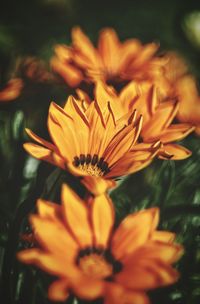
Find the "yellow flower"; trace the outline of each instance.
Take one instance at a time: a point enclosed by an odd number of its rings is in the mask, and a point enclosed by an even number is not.
[[[26,132],[39,144],[29,143],[24,144],[25,149],[33,156],[39,159],[45,160],[65,170],[70,170],[74,175],[81,176],[88,176],[101,177],[108,179],[136,172],[149,164],[159,148],[160,143],[158,142],[148,144],[138,143],[137,142],[142,126],[142,116],[138,117],[135,111],[124,117],[116,118],[116,114],[113,110],[109,102],[101,109],[97,101],[91,102],[89,106],[84,110],[84,104],[70,96],[64,108],[64,109],[52,102],[50,106],[48,120],[48,127],[53,143],[48,142],[39,137],[29,130]]]
[[[66,83],[73,87],[78,86],[82,81],[91,82],[95,82],[99,80],[117,83],[127,81],[134,79],[142,80],[147,79],[153,80],[160,75],[162,71],[162,67],[165,62],[163,59],[155,56],[159,46],[155,43],[153,43],[142,45],[140,41],[136,39],[129,39],[122,43],[120,41],[115,31],[109,27],[104,29],[100,32],[97,49],[94,47],[92,43],[79,27],[72,28],[72,46],[58,45],[55,48],[55,55],[51,61],[51,65],[54,71],[62,77]]]
[[[66,184],[62,190],[62,206],[38,199],[38,215],[32,215],[30,219],[39,247],[18,252],[18,259],[27,264],[34,264],[46,272],[58,278],[50,286],[48,292],[49,300],[63,301],[68,297],[70,292],[82,299],[91,300],[98,298],[104,298],[104,304],[126,304],[130,303],[145,304],[150,303],[144,291],[171,284],[177,281],[179,274],[171,265],[179,259],[183,251],[182,247],[174,242],[175,235],[167,231],[156,231],[159,219],[159,212],[158,208],[143,210],[129,215],[124,219],[116,230],[113,229],[114,221],[114,208],[109,198],[104,194],[90,199],[86,202],[81,200]]]
[[[23,83],[21,79],[17,78],[12,78],[14,79],[9,80],[5,87],[1,90],[0,91],[0,102],[9,102],[16,99],[21,93],[23,87]]]
[[[192,153],[187,149],[177,144],[174,144],[174,142],[182,139],[192,132],[195,128],[189,124],[185,123],[181,124],[174,124],[173,121],[177,113],[179,107],[179,103],[173,99],[163,102],[162,103],[158,93],[158,88],[150,82],[138,82],[132,81],[117,94],[113,87],[107,86],[101,82],[97,82],[94,92],[95,99],[97,99],[102,109],[109,100],[111,106],[115,111],[116,115],[128,115],[128,113],[132,113],[135,108],[143,118],[143,124],[140,135],[144,144],[154,143],[158,140],[162,142],[162,146],[161,146],[158,154],[160,158],[173,159],[178,160],[188,158]],[[81,100],[85,100],[85,105],[89,105],[90,101],[89,96],[78,88],[77,94]]]

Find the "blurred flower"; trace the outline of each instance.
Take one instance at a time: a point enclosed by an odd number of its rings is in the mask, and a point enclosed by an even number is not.
[[[41,60],[35,57],[26,57],[19,60],[18,61],[16,67],[16,73],[18,73],[22,78],[30,80],[35,82],[39,82],[43,83],[51,81],[53,78],[51,74],[47,69],[44,62]]]
[[[0,90],[0,103],[3,102],[9,102],[14,100],[19,97],[19,96],[21,93],[23,87],[23,83],[21,79],[17,78],[10,79],[4,88]]]
[[[166,96],[173,96],[177,98],[179,105],[176,117],[180,122],[187,123],[191,125],[196,127],[195,132],[200,135],[200,98],[196,82],[193,76],[188,73],[188,67],[182,57],[175,53],[171,52],[166,55],[167,63],[164,68],[163,72],[166,80],[165,85],[167,86],[163,86],[164,90],[162,92],[163,98],[166,99]]]
[[[114,210],[111,200],[105,195],[90,198],[87,202],[81,200],[66,184],[62,190],[62,206],[41,200],[37,201],[38,215],[31,215],[30,219],[39,247],[25,250],[18,253],[18,259],[27,264],[34,264],[46,272],[58,278],[51,284],[48,291],[49,300],[62,301],[66,300],[71,292],[80,299],[93,300],[97,298],[104,298],[104,304],[118,303],[122,304],[133,303],[147,304],[149,301],[145,291],[172,284],[177,281],[180,274],[170,266],[179,259],[183,252],[183,248],[174,242],[175,235],[167,231],[156,230],[159,220],[159,210],[155,208],[140,211],[127,216],[115,231],[113,230],[114,220]]]
[[[100,108],[105,107],[105,104],[109,101],[112,108],[115,109],[116,117],[122,115],[127,115],[135,110],[143,117],[143,123],[140,134],[143,142],[148,144],[153,143],[159,140],[162,142],[158,155],[161,158],[178,160],[188,158],[192,153],[187,149],[179,145],[173,143],[174,141],[181,140],[193,131],[194,127],[189,124],[172,124],[173,121],[177,113],[179,106],[178,102],[172,99],[165,102],[161,102],[158,88],[149,82],[137,82],[133,81],[123,88],[119,94],[115,91],[113,87],[108,86],[100,82],[96,84],[94,92],[95,99],[99,101]],[[89,105],[91,101],[89,97],[86,93],[78,89],[77,94],[82,101],[85,101],[85,106]]]
[[[176,92],[179,97],[180,103],[179,112],[178,110],[177,116],[178,120],[182,122],[186,122],[196,126],[195,130],[196,134],[200,135],[200,98],[197,87],[195,79],[191,76],[187,75],[177,80],[176,85]]]
[[[133,79],[142,80],[148,79],[153,80],[161,74],[161,68],[164,63],[163,58],[155,57],[157,51],[159,46],[155,43],[153,43],[142,45],[140,41],[136,39],[131,39],[127,40],[123,43],[120,42],[116,33],[113,29],[109,28],[104,29],[100,32],[97,49],[95,48],[87,36],[82,32],[80,28],[76,27],[72,29],[72,46],[58,45],[55,48],[55,55],[50,62],[53,70],[62,77],[67,84],[73,87],[78,86],[82,81],[91,82],[95,82],[99,80],[111,82],[121,82],[128,81]]]
[[[45,160],[65,170],[69,170],[74,174],[78,176],[87,176],[102,177],[107,179],[129,174],[137,171],[143,168],[149,164],[159,148],[160,142],[158,141],[153,143],[145,144],[137,142],[142,126],[142,116],[138,117],[135,110],[127,115],[119,117],[119,113],[115,113],[108,101],[101,109],[97,101],[91,102],[87,109],[70,95],[64,109],[52,102],[50,106],[48,120],[48,126],[51,137],[54,144],[53,144],[42,139],[29,130],[27,130],[28,135],[34,139],[38,144],[30,143],[24,144],[24,148],[33,156],[39,159]]]

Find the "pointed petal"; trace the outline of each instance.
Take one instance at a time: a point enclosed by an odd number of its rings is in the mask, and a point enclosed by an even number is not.
[[[118,160],[126,153],[127,153],[134,144],[138,137],[140,130],[141,126],[140,121],[136,127],[134,127],[131,125],[129,125],[120,130],[112,139],[103,154],[104,160],[108,162],[109,166],[111,166]]]
[[[54,103],[51,103],[49,110],[48,121],[48,126],[49,132],[53,141],[57,147],[59,151],[59,152],[66,161],[72,160],[74,156],[76,156],[79,151],[79,146],[76,139],[75,131],[74,131],[72,118],[63,111],[64,110]]]
[[[157,223],[158,213],[158,208],[150,208],[152,209],[145,210],[129,215],[122,221],[120,225],[117,229],[113,237],[111,247],[112,245],[112,251],[116,259],[121,259],[134,252],[137,248],[145,243],[148,239],[150,234],[155,228],[155,218]]]
[[[86,103],[86,107],[88,107],[92,101],[89,96],[86,92],[78,88],[77,90],[76,88],[76,94],[78,95],[78,99]]]
[[[182,140],[184,138],[192,132],[194,131],[195,127],[190,124],[174,124],[167,128],[160,137],[160,141],[164,142],[162,143],[167,143],[178,140]]]
[[[46,161],[63,169],[65,169],[65,163],[63,158],[59,155],[48,149],[38,145],[30,143],[25,143],[23,146],[26,151],[32,156],[38,159]]]
[[[73,96],[69,96],[64,108],[64,112],[65,112],[71,117],[72,117],[75,123],[79,123],[80,125],[84,127],[85,125],[89,127],[89,122],[87,117],[82,109],[79,105],[75,98]]]
[[[119,98],[120,102],[125,109],[128,110],[130,108],[130,104],[140,95],[140,91],[139,86],[135,81],[132,81],[122,89],[119,95]]]
[[[78,52],[77,56],[74,57],[75,61],[83,68],[93,67],[94,66],[95,68],[99,66],[99,60],[97,52],[90,40],[82,31],[79,27],[74,27],[72,30],[72,37],[73,45]],[[80,53],[80,57],[79,55]]]
[[[102,113],[101,113],[97,103],[96,102],[92,102],[89,107],[88,110],[89,111],[88,115],[90,124],[90,128],[88,146],[88,153],[92,155],[97,154],[98,156],[98,152],[101,144],[102,138],[103,135],[105,131],[103,118]]]
[[[56,146],[49,142],[43,139],[30,130],[31,129],[25,128],[26,133],[34,140],[38,143],[49,149],[53,151],[58,152],[57,148],[56,147]]]
[[[107,85],[100,81],[98,81],[95,85],[94,93],[95,97],[98,102],[98,104],[102,111],[103,112],[104,108],[106,108],[109,101],[112,104],[110,105],[117,106],[115,105],[119,103],[117,101],[117,97],[116,93],[113,88]],[[119,109],[121,109],[120,105],[119,104]]]
[[[191,156],[192,152],[186,148],[180,145],[176,144],[166,144],[163,149],[170,155],[170,159],[175,160],[180,160],[185,159]],[[162,159],[167,159],[166,157],[162,156],[159,151],[159,158]]]
[[[74,192],[65,184],[62,189],[62,200],[64,208],[64,214],[66,221],[79,245],[83,248],[87,247],[88,246],[92,247],[92,232],[91,227],[89,221],[89,217],[88,210],[87,206],[84,201],[81,200],[75,192]]]
[[[114,221],[114,209],[111,201],[108,196],[104,195],[100,195],[100,196],[95,197],[91,207],[91,216],[94,234],[95,242],[95,246],[100,247],[98,246],[103,246],[103,248],[107,248],[107,246],[110,236],[111,231],[113,227]]]

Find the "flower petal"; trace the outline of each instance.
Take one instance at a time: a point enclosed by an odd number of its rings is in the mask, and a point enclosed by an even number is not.
[[[41,217],[42,217],[54,220],[58,220],[60,218],[61,214],[61,209],[62,209],[60,205],[50,202],[40,199],[38,199],[37,202],[37,209],[40,216]]]
[[[54,72],[55,72],[63,78],[65,82],[71,86],[72,87],[76,87],[79,85],[83,78],[83,76],[82,72],[75,67],[71,65],[71,64],[67,62],[63,62],[56,57],[53,57],[51,60],[50,64]]]
[[[75,192],[74,192],[65,184],[62,189],[62,200],[64,208],[64,214],[66,222],[69,226],[71,230],[73,235],[77,241],[80,246],[84,248],[88,246],[92,246],[92,232],[89,221],[89,217],[88,210],[87,206],[84,201],[81,200]]]
[[[105,28],[107,29],[102,30],[99,36],[98,47],[99,52],[102,58],[104,65],[106,69],[111,75],[116,73],[117,71],[119,58],[120,52],[119,54],[120,44],[116,33],[113,29],[109,28]]]
[[[76,49],[78,52],[74,58],[75,60],[82,68],[99,67],[99,63],[100,65],[98,54],[96,50],[90,40],[82,31],[79,27],[74,27],[72,30],[72,37],[73,45]]]
[[[49,149],[58,153],[58,151],[56,147],[56,146],[49,142],[43,139],[30,130],[31,129],[25,128],[26,133],[34,140],[38,143]]]
[[[171,264],[175,262],[182,256],[183,252],[183,248],[181,245],[170,243],[166,243],[159,241],[149,241],[143,246],[142,246],[135,252],[134,253],[132,257],[128,257],[125,263],[129,264],[130,263],[134,260],[140,261],[138,260],[143,259],[156,259],[166,263]]]
[[[127,288],[139,290],[146,290],[163,286],[169,285],[177,281],[179,277],[178,272],[169,265],[157,259],[154,260],[146,259],[134,262],[133,261],[125,265],[122,271],[115,276],[115,280]]]
[[[67,281],[62,279],[63,280],[58,280],[53,282],[50,286],[48,290],[48,298],[53,301],[65,301],[69,296],[68,286],[68,282]]]
[[[52,275],[60,276],[64,277],[68,270],[68,264],[66,264],[64,268],[63,265],[64,260],[63,259],[59,259],[58,256],[53,255],[48,253],[44,253],[44,251],[37,249],[33,248],[35,249],[29,249],[21,251],[17,253],[17,258],[22,262],[26,264],[32,264],[47,272]]]
[[[104,304],[148,304],[150,303],[148,298],[146,294],[144,292],[132,291],[126,289],[119,285],[115,283],[109,283],[111,284],[107,284],[105,299]]]
[[[170,159],[175,160],[180,160],[185,159],[191,156],[192,152],[186,148],[180,145],[176,144],[165,144],[163,150],[165,151],[170,155]],[[159,158],[162,159],[169,159],[162,155],[162,150],[161,153],[159,151]]]
[[[53,141],[57,147],[60,153],[66,161],[72,161],[75,156],[80,155],[80,150],[74,126],[73,119],[60,107],[56,104],[52,102],[49,109],[48,122],[48,126],[49,132]]]
[[[71,288],[74,294],[80,298],[83,299],[90,300],[94,300],[103,296],[104,294],[104,286],[105,284],[103,280],[97,280],[92,277],[82,275],[71,283]]]
[[[160,137],[160,141],[164,143],[167,143],[178,140],[182,140],[184,138],[192,132],[194,131],[195,127],[190,124],[174,124],[167,128]]]
[[[65,169],[65,164],[64,160],[60,155],[53,152],[53,151],[38,145],[31,143],[25,143],[23,146],[26,151],[32,156],[38,159],[47,161],[48,162],[59,167],[63,169]]]
[[[91,206],[91,216],[94,234],[95,244],[98,248],[98,246],[103,246],[105,249],[107,246],[110,235],[114,222],[114,217],[115,215],[113,206],[111,201],[109,197],[105,195],[101,195],[96,197],[95,197],[93,202]]]
[[[122,221],[120,225],[117,229],[113,237],[111,245],[112,247],[112,251],[116,259],[121,259],[125,258],[136,250],[138,247],[143,245],[149,238],[151,233],[155,227],[155,218],[157,223],[158,213],[158,208],[150,208],[152,209],[145,210],[129,215]]]
[[[160,241],[162,242],[169,243],[167,242],[172,243],[174,241],[176,236],[175,233],[174,233],[167,231],[159,231],[157,230],[153,232],[151,238],[154,241]]]
[[[32,215],[30,218],[31,223],[34,229],[34,235],[36,239],[41,246],[45,250],[50,252],[58,257],[69,260],[73,260],[76,255],[77,249],[78,247],[75,241],[68,230],[66,228],[62,222],[52,220],[52,219],[43,218],[36,215]]]
[[[145,126],[142,131],[142,136],[144,140],[145,141],[149,141],[158,138],[163,130],[168,127],[174,118],[177,112],[178,108],[178,103],[173,101],[169,101],[161,104],[157,109],[152,117]]]

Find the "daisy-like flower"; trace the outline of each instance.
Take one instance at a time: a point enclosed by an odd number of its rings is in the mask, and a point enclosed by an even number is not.
[[[21,79],[17,78],[12,78],[14,79],[9,80],[5,87],[1,90],[0,91],[0,103],[3,102],[9,102],[16,99],[21,93],[23,87],[23,83]]]
[[[72,46],[60,45],[55,46],[55,55],[51,61],[51,65],[54,71],[60,75],[69,86],[76,87],[83,81],[90,82],[95,82],[98,80],[115,83],[128,81],[133,79],[142,80],[152,80],[162,74],[162,67],[165,63],[164,59],[155,56],[159,46],[155,43],[153,43],[142,45],[140,41],[136,39],[131,39],[127,40],[123,43],[121,43],[115,31],[110,28],[103,29],[100,33],[97,48],[95,48],[89,38],[84,34],[80,28],[76,27],[72,29]]]
[[[166,63],[163,67],[163,74],[164,78],[157,79],[157,83],[159,84],[159,91],[164,102],[169,96],[172,98],[174,97],[178,99],[179,106],[177,111],[176,118],[181,122],[189,124],[192,126],[195,126],[195,130],[196,134],[200,135],[200,98],[196,82],[193,76],[188,73],[188,67],[183,58],[179,55],[173,52],[170,52],[165,55]]]
[[[37,201],[38,215],[32,215],[30,219],[38,246],[18,253],[19,260],[27,264],[34,264],[46,272],[58,278],[50,286],[48,292],[49,300],[64,301],[71,292],[80,299],[91,300],[104,298],[104,304],[127,304],[131,303],[144,304],[150,303],[145,291],[152,289],[169,285],[177,281],[179,274],[171,265],[179,259],[183,251],[182,247],[174,242],[175,235],[167,231],[156,230],[159,219],[159,212],[158,208],[147,209],[128,215],[121,223],[116,230],[113,229],[114,221],[114,208],[109,198],[104,194],[90,199],[86,202],[81,200],[68,186],[64,185],[62,191],[62,206],[41,200]]]
[[[149,164],[159,148],[160,143],[159,141],[149,144],[137,143],[142,126],[142,116],[138,117],[135,110],[127,115],[116,118],[116,114],[112,109],[109,102],[101,109],[97,101],[93,101],[85,109],[83,104],[70,96],[64,108],[64,109],[52,102],[49,109],[48,124],[49,132],[52,139],[53,143],[48,142],[39,137],[29,130],[27,132],[37,143],[28,143],[24,144],[25,149],[33,156],[39,159],[45,160],[65,170],[70,170],[72,174],[79,176],[87,176],[102,177],[106,179],[110,179],[135,172],[143,168]]]
[[[119,94],[114,89],[114,88],[100,82],[96,84],[94,93],[95,99],[99,100],[100,107],[104,108],[106,103],[109,101],[116,114],[123,113],[126,115],[133,112],[134,108],[143,118],[143,125],[140,133],[140,137],[144,144],[154,143],[159,140],[162,144],[158,154],[160,158],[173,159],[175,160],[184,159],[191,155],[191,151],[180,145],[174,143],[174,142],[182,139],[192,132],[195,128],[189,124],[185,123],[179,124],[174,124],[173,121],[179,109],[179,101],[170,98],[168,101],[162,102],[158,93],[158,88],[150,82],[137,82],[133,81],[123,88]],[[90,104],[90,98],[82,91],[78,88],[77,93],[80,99],[85,100],[85,104]]]

